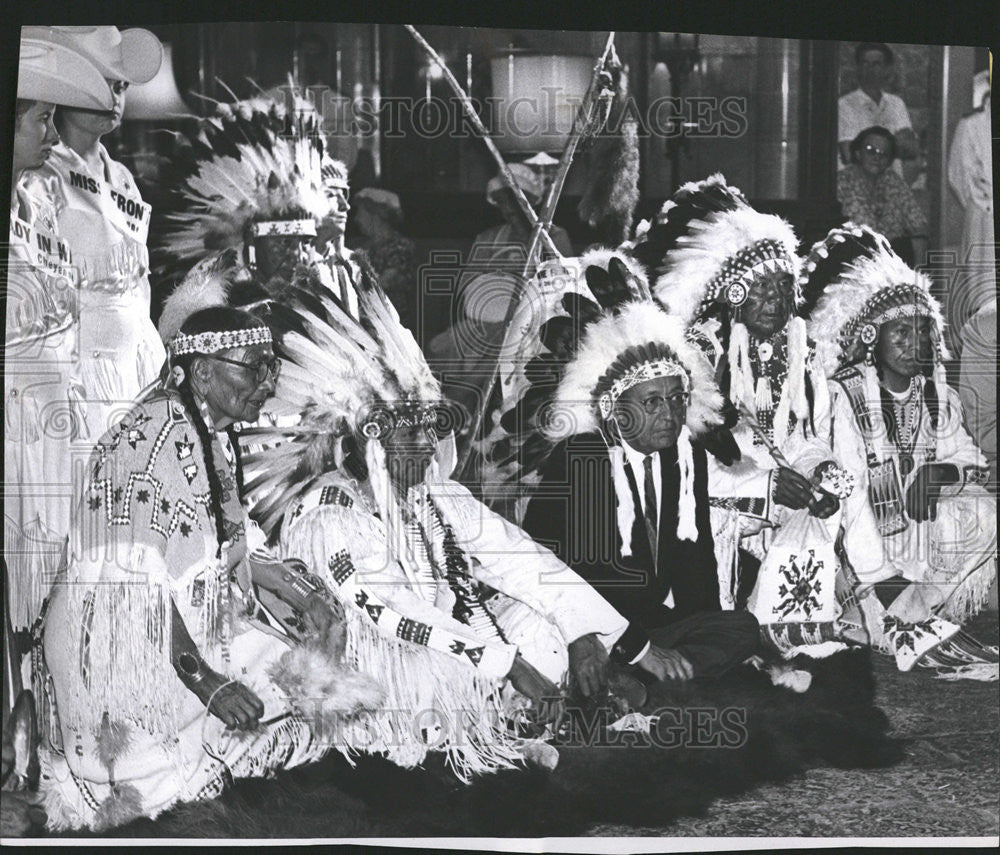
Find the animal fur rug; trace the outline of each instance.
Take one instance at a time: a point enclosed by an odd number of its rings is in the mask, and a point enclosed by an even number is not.
[[[558,836],[579,836],[598,823],[665,829],[678,817],[702,815],[714,799],[747,791],[765,782],[787,780],[813,766],[882,769],[902,759],[903,743],[888,736],[889,720],[874,704],[874,679],[869,650],[859,649],[794,664],[812,672],[812,686],[803,694],[771,684],[769,676],[745,665],[718,681],[655,686],[645,712],[661,711],[653,736],[584,726],[573,728],[568,744],[559,746],[559,763],[552,772],[536,766],[482,777],[466,786],[435,762],[422,769],[403,770],[377,757],[360,757],[354,769],[336,753],[319,763],[265,780],[240,780],[218,800],[178,806],[154,820],[142,819],[105,834],[114,837],[248,838]]]

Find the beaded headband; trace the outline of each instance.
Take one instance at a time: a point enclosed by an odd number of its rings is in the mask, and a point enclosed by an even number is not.
[[[776,272],[795,274],[795,264],[780,241],[765,239],[756,242],[740,251],[728,259],[721,270],[708,284],[702,303],[702,309],[709,307],[721,294],[727,303],[734,307],[742,305],[747,299],[751,285],[758,276]]]
[[[892,286],[882,289],[866,302],[857,316],[845,325],[840,335],[841,344],[848,347],[857,336],[866,345],[872,345],[877,338],[879,326],[891,320],[918,316],[933,317],[934,313],[928,295],[920,288],[911,284]]]
[[[685,391],[690,390],[690,378],[687,370],[680,362],[664,359],[654,361],[646,361],[630,368],[617,380],[613,382],[610,388],[598,397],[598,404],[599,410],[603,419],[608,419],[611,415],[615,405],[623,393],[639,384],[648,380],[664,377],[682,377]]]
[[[212,331],[195,334],[178,333],[169,341],[168,348],[171,355],[176,356],[192,353],[210,354],[233,348],[261,344],[269,344],[273,341],[270,329],[265,326],[255,326],[247,329],[216,332]]]
[[[372,407],[361,426],[361,434],[370,440],[382,440],[396,430],[420,426],[429,428],[437,425],[439,418],[439,407],[418,401],[404,401],[391,404],[380,404]]]
[[[256,222],[252,226],[252,232],[255,237],[274,236],[316,236],[315,220],[310,219],[300,219],[296,220],[285,220]]]
[[[325,163],[321,168],[321,175],[324,185],[327,187],[349,190],[349,185],[347,175],[343,164],[339,164]]]

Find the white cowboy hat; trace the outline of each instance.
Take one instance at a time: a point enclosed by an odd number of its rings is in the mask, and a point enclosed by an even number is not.
[[[137,28],[120,31],[115,26],[61,26],[57,27],[23,27],[22,37],[42,39],[46,41],[59,43],[81,54],[95,66],[106,79],[124,81],[134,85],[148,82],[155,76],[162,62],[163,48],[158,38],[148,30]]]
[[[63,45],[32,38],[22,38],[20,44],[17,95],[18,99],[32,100],[76,108],[99,110],[110,110],[113,106],[113,95],[102,73],[84,57]]]

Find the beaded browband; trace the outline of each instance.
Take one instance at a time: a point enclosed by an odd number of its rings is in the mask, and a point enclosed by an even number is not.
[[[255,237],[278,236],[308,236],[315,237],[317,233],[314,219],[298,219],[296,220],[280,220],[255,222],[252,226],[252,232]]]
[[[374,440],[384,439],[395,430],[421,426],[428,428],[437,426],[444,412],[438,405],[416,400],[404,400],[387,404],[376,404],[370,409],[361,425],[361,432],[367,439]]]
[[[744,304],[749,294],[750,286],[757,277],[775,272],[795,274],[795,264],[782,242],[770,239],[763,239],[741,250],[726,261],[722,268],[709,283],[702,304],[703,308],[710,306],[721,293],[728,304],[735,307]]]
[[[690,390],[690,378],[687,369],[679,362],[667,359],[660,359],[653,361],[645,361],[628,369],[621,377],[614,381],[609,389],[600,395],[597,402],[602,418],[606,420],[610,417],[617,401],[624,392],[640,383],[656,378],[677,376],[683,378],[685,391]]]
[[[889,321],[907,317],[922,316],[934,317],[934,312],[929,295],[921,288],[913,284],[903,284],[888,287],[880,290],[866,302],[859,313],[845,325],[840,335],[841,344],[847,345],[854,341],[856,335],[866,345],[871,345],[877,338],[879,326]]]
[[[273,341],[270,329],[265,326],[255,326],[247,329],[217,332],[213,331],[191,334],[178,333],[170,341],[168,347],[171,355],[176,356],[191,353],[210,354],[233,348],[261,344],[269,344]]]

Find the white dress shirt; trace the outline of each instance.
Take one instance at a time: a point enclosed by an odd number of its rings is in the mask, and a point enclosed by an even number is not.
[[[622,440],[622,445],[626,459],[633,472],[643,512],[645,513],[645,498],[644,481],[645,477],[643,465],[644,460],[647,455],[633,448],[626,442]],[[655,518],[659,522],[662,503],[662,472],[659,451],[651,453],[654,490],[657,504]],[[635,664],[645,656],[651,646],[648,641],[644,648],[629,664]],[[670,609],[675,606],[671,589],[662,603]],[[656,556],[653,558],[655,571]],[[624,538],[628,533],[621,532]]]

